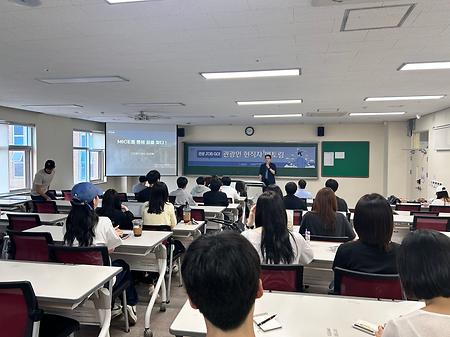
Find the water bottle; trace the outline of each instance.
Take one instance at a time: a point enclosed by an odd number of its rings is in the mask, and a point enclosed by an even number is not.
[[[310,231],[306,229],[305,232],[305,240],[308,242],[310,242]]]
[[[184,223],[189,223],[191,220],[191,209],[188,202],[187,201],[185,207],[184,205],[183,214],[183,219]]]

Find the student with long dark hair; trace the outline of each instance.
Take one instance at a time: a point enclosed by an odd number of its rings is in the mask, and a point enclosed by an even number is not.
[[[116,247],[120,246],[122,242],[120,238],[121,232],[118,228],[114,228],[111,220],[107,217],[99,216],[94,212],[99,202],[99,197],[102,193],[99,189],[89,182],[84,182],[75,185],[72,190],[72,208],[68,215],[64,229],[64,243],[69,246],[78,246],[82,247],[97,246],[106,246],[111,254]],[[138,298],[132,278],[129,266],[124,260],[114,260],[111,265],[122,267],[122,271],[117,276],[115,281],[114,288],[118,287],[125,282],[130,281],[130,286],[126,289],[127,297],[127,308],[130,324],[135,324],[137,320],[136,309]],[[117,313],[121,314],[121,308],[113,309],[113,316]]]
[[[270,191],[266,191],[257,200],[256,207],[252,208],[254,215],[256,229],[243,232],[242,235],[248,239],[257,250],[262,263],[269,264],[307,264],[311,262],[313,258],[313,252],[310,246],[299,233],[290,232],[287,227],[287,219],[286,210],[282,199],[277,193]]]
[[[425,300],[425,307],[396,319],[389,321],[385,327],[381,326],[376,334],[377,337],[448,337],[450,333],[450,237],[436,231],[428,230],[418,230],[408,234],[403,240],[398,252],[397,258],[398,270],[403,289],[409,299]]]
[[[119,195],[117,191],[113,189],[108,189],[104,194],[102,200],[102,207],[96,208],[96,213],[100,216],[104,216],[109,218],[112,222],[114,226],[119,226],[120,229],[124,229],[129,230],[133,229],[132,221],[134,217],[133,213],[121,202]]]
[[[344,214],[337,212],[337,204],[336,197],[332,189],[325,187],[320,190],[317,194],[312,207],[312,211],[307,213],[303,216],[300,229],[300,233],[304,235],[307,229],[311,235],[343,237],[348,237],[350,241],[356,237],[352,227]]]
[[[168,195],[169,197],[168,189],[165,183],[161,182],[156,182],[152,187],[149,199],[142,207],[142,217],[144,225],[166,225],[172,227],[176,226],[177,222],[174,206],[168,201]]]

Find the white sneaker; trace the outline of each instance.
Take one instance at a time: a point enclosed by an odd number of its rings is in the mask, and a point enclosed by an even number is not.
[[[121,305],[117,304],[115,304],[113,308],[111,310],[111,319],[113,319],[123,314],[122,307]]]
[[[150,284],[148,290],[148,294],[151,296],[153,293],[155,289],[154,284]]]
[[[179,269],[177,264],[174,264],[173,266],[172,273],[174,274],[178,273]]]
[[[133,306],[127,305],[127,310],[128,314],[129,324],[130,326],[134,326],[135,325],[137,321],[137,317],[136,306]]]

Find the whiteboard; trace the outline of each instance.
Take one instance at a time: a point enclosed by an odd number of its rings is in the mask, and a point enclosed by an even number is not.
[[[434,128],[433,133],[435,141],[435,149],[438,151],[449,151],[450,149],[450,124],[449,126],[445,126],[439,127]]]

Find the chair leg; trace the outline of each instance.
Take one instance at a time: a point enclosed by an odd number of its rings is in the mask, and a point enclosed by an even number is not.
[[[129,321],[127,305],[126,290],[123,290],[122,296],[123,300],[123,311],[125,323],[125,332],[127,332],[127,334],[130,330],[129,325]]]
[[[182,287],[183,285],[183,283],[181,271],[181,256],[177,259],[177,263],[179,272],[179,287]]]

